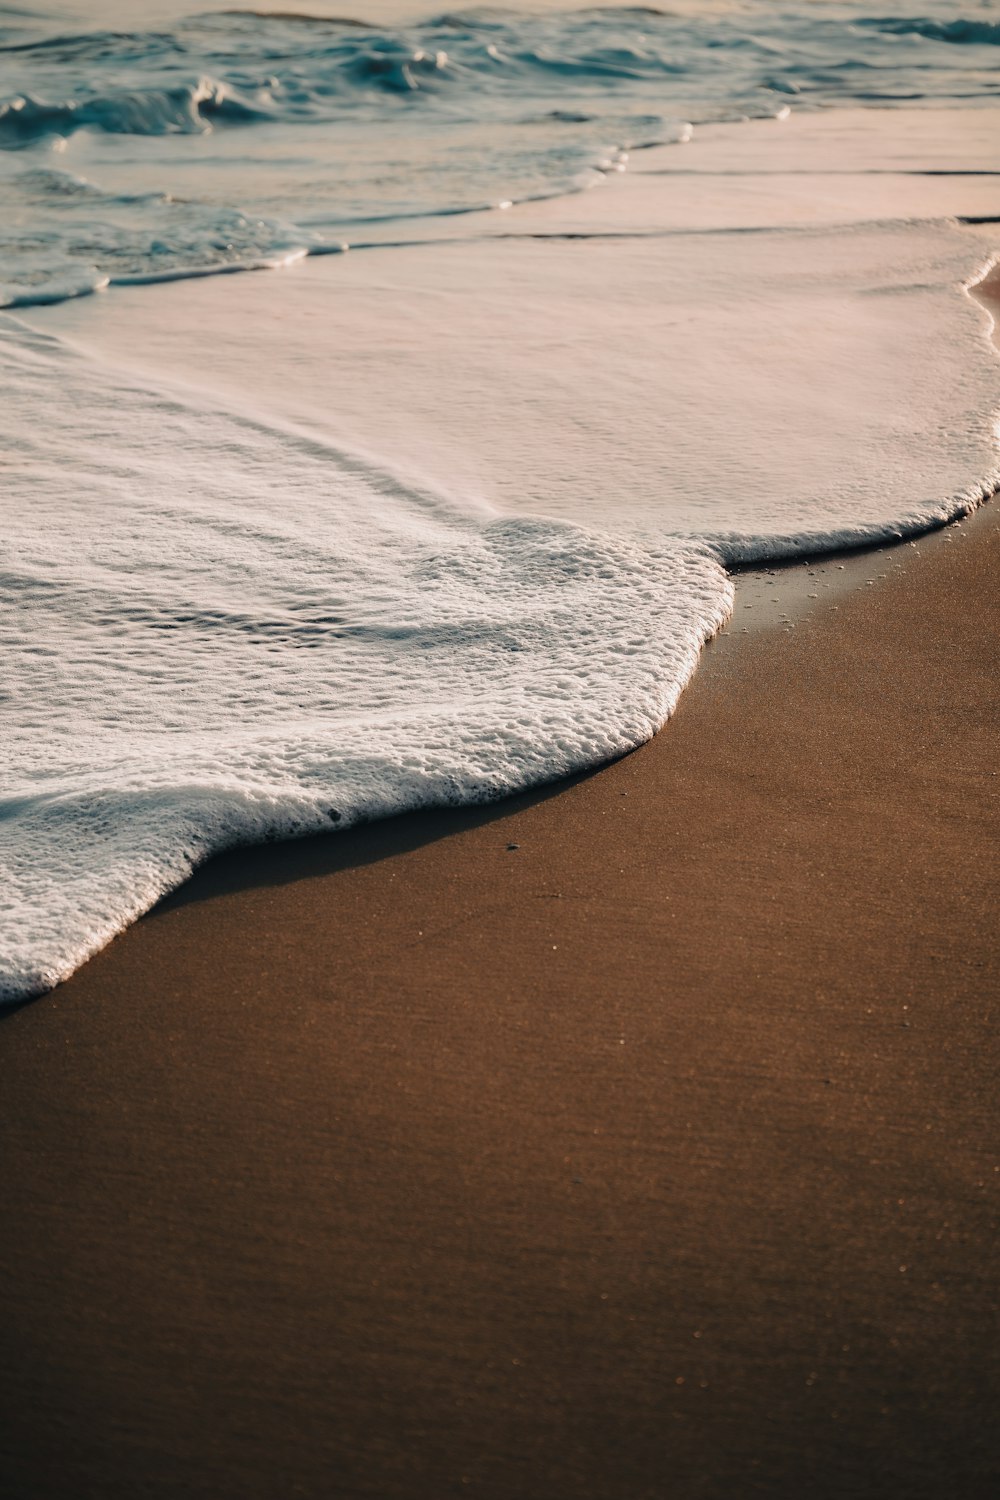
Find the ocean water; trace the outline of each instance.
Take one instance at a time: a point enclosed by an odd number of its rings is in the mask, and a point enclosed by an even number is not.
[[[694,124],[854,102],[896,105],[937,101],[986,102],[1000,98],[1000,14],[993,5],[867,5],[761,3],[713,6],[710,1],[679,15],[647,6],[526,11],[474,7],[401,24],[288,17],[267,9],[163,14],[163,6],[82,4],[68,15],[0,6],[0,306],[28,305],[129,282],[279,263],[291,256],[334,251],[370,237],[374,226],[516,202],[593,187],[644,147],[683,138]],[[358,18],[380,13],[378,6],[360,6]]]
[[[758,190],[761,175],[815,175],[820,131],[761,161],[760,135],[788,115],[908,110],[915,155],[864,168],[896,180],[997,176],[987,129],[957,129],[947,167],[918,120],[984,118],[1000,87],[1000,11],[996,5],[799,3],[478,9],[429,16],[421,6],[372,4],[335,19],[245,10],[194,14],[157,4],[0,7],[0,361],[4,528],[0,552],[0,998],[13,1002],[49,989],[216,850],[241,842],[311,833],[423,805],[490,799],[625,753],[663,724],[733,599],[727,565],[910,534],[968,511],[994,489],[1000,382],[983,312],[964,293],[994,258],[950,213],[913,212],[908,198],[838,201],[805,224]],[[167,305],[175,282],[272,269],[322,255],[332,275],[209,280]],[[124,326],[116,358],[81,347],[87,327]],[[167,360],[170,307],[186,309],[186,353]],[[286,321],[265,332],[254,315],[279,306]],[[754,178],[753,223],[736,179]]]

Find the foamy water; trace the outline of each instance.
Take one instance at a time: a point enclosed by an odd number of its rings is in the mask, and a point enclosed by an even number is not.
[[[0,226],[0,305],[29,305],[135,281],[278,263],[292,254],[329,252],[370,235],[373,224],[457,212],[590,188],[624,166],[629,152],[684,137],[690,124],[847,103],[987,102],[1000,97],[1000,18],[990,4],[957,13],[954,3],[870,6],[804,3],[702,4],[678,15],[640,6],[522,11],[477,7],[395,25],[379,24],[386,7],[360,6],[364,23],[282,16],[265,8],[187,14],[188,6],[154,7],[157,25],[139,24],[148,7],[105,2],[75,6],[66,19],[31,7],[0,10],[0,184],[6,208]]]
[[[0,575],[3,777],[0,805],[0,997],[19,1000],[55,984],[215,850],[241,842],[309,833],[423,805],[485,800],[604,761],[641,743],[663,723],[732,600],[725,565],[910,534],[968,511],[994,486],[1000,381],[984,314],[964,289],[990,266],[990,245],[954,217],[990,217],[991,128],[952,128],[941,145],[933,102],[975,107],[996,93],[1000,32],[994,7],[801,5],[700,7],[674,18],[643,10],[495,12],[366,27],[244,14],[183,19],[165,5],[146,31],[109,8],[86,25],[0,9],[0,177],[8,209],[0,225],[8,314],[0,314],[4,519]],[[704,129],[706,121],[779,116],[792,100],[797,112],[864,101],[920,106],[923,130],[829,132],[827,115],[797,134],[773,122]],[[144,285],[292,261],[351,244],[357,252],[279,276]],[[969,174],[961,209],[952,195],[956,172]],[[848,149],[854,176],[836,185]],[[105,287],[107,296],[51,306]]]

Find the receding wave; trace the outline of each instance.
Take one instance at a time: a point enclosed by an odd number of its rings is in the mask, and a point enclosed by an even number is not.
[[[5,436],[13,440],[13,474],[31,483],[32,504],[14,508],[6,540],[21,563],[0,579],[0,623],[5,643],[4,732],[6,795],[0,806],[0,1001],[23,999],[55,984],[215,850],[237,843],[310,833],[424,805],[483,801],[608,759],[645,741],[666,718],[697,662],[700,645],[727,616],[732,591],[718,561],[698,542],[639,543],[556,521],[465,513],[328,444],[126,378],[0,317]],[[42,435],[37,411],[52,413]]]
[[[184,277],[277,267],[315,247],[334,248],[329,239],[280,220],[246,213],[218,204],[179,199],[162,192],[109,192],[78,174],[49,165],[33,164],[21,169],[24,157],[18,154],[0,162],[0,184],[9,217],[0,223],[0,307],[29,307],[89,295],[112,285],[173,280]]]

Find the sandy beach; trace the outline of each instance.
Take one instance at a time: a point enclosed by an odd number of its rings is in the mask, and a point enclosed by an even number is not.
[[[989,506],[970,522],[879,558],[885,577],[790,627],[740,634],[739,620],[713,645],[669,728],[638,753],[591,776],[497,808],[402,818],[332,838],[223,856],[54,993],[2,1022],[4,1209],[0,1238],[5,1295],[2,1484],[17,1497],[538,1496],[859,1496],[969,1500],[994,1493],[998,1470],[994,1257],[998,1228],[996,1145],[997,570],[1000,516]]]
[[[75,79],[60,110],[17,96],[8,178],[21,196],[23,281],[0,330],[7,385],[3,456],[25,479],[9,515],[4,713],[18,746],[6,804],[9,997],[52,991],[0,1014],[0,1495],[17,1500],[978,1500],[1000,1494],[997,1087],[1000,498],[955,522],[996,485],[997,357],[981,302],[997,313],[997,120],[992,72],[944,56],[996,48],[990,25],[858,16],[840,35],[821,6],[770,40],[729,28],[687,41],[659,11],[628,13],[626,47],[599,17],[499,21],[496,45],[459,16],[423,29],[446,45],[308,32],[247,11],[190,24],[156,1],[176,35],[106,31],[90,44],[12,41],[3,51]],[[588,110],[550,109],[549,64],[587,85]],[[604,155],[583,181],[570,143],[589,125]],[[393,112],[422,78],[441,110]],[[457,805],[348,826],[357,815],[449,801]],[[336,823],[345,831],[283,844],[277,834]]]

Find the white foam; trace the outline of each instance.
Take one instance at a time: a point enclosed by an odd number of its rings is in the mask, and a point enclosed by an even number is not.
[[[484,800],[614,757],[648,738],[669,714],[707,637],[729,612],[730,584],[705,547],[668,542],[654,549],[556,522],[462,514],[330,447],[285,429],[128,380],[6,317],[0,321],[0,359],[15,503],[6,510],[2,618],[5,694],[0,710],[6,765],[0,817],[0,996],[14,1001],[59,981],[213,851],[235,842],[308,833],[425,804]]]
[[[580,203],[511,211],[511,238],[458,234],[450,242],[381,249],[311,263],[263,286],[183,286],[167,304],[120,295],[105,302],[98,322],[84,303],[59,309],[51,322],[87,337],[116,358],[137,360],[328,431],[467,502],[474,495],[506,513],[544,515],[654,540],[669,534],[709,541],[728,564],[881,541],[943,523],[979,503],[996,483],[1000,369],[985,312],[965,291],[987,268],[983,242],[951,221],[814,222],[824,191],[801,177],[792,223],[773,222],[773,191],[765,174],[762,191],[772,223],[703,229],[695,217],[703,189],[626,177]],[[845,213],[853,187],[838,179],[838,215]],[[674,229],[686,195],[691,226]],[[669,224],[660,233],[652,215],[661,202]],[[210,370],[202,368],[201,348],[212,348]]]

